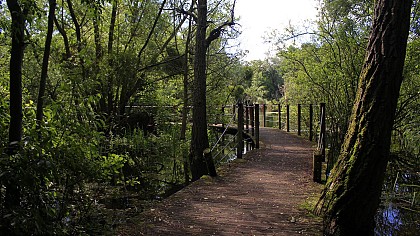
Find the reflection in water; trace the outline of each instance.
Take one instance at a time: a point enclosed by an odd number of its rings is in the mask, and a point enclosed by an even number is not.
[[[380,207],[375,218],[376,221],[375,236],[415,235],[419,235],[420,229],[420,218],[419,193],[420,189],[419,182],[419,173],[413,173],[399,174],[400,172],[388,173],[384,183],[381,206]]]
[[[395,207],[392,203],[389,203],[388,207],[386,207],[380,208],[376,217],[376,223],[377,225],[375,231],[375,235],[387,236],[391,236],[395,235],[395,232],[398,232],[403,224],[401,217],[401,215],[399,209]]]

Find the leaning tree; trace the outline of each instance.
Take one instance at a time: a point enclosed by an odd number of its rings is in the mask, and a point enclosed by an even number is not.
[[[374,217],[380,202],[381,190],[390,150],[391,134],[402,78],[409,28],[412,0],[377,0],[375,8],[375,12],[365,60],[360,76],[358,89],[346,137],[342,146],[339,158],[332,172],[321,197],[315,209],[317,213],[324,215],[324,235],[373,235],[375,226]]]

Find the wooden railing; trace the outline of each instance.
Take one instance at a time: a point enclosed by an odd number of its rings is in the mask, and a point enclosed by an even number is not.
[[[286,109],[285,118],[285,122],[283,125],[282,118],[282,104],[248,104],[238,103],[238,104],[222,107],[223,114],[227,108],[231,108],[232,114],[237,125],[237,158],[242,158],[242,151],[244,148],[244,136],[252,137],[254,146],[255,148],[259,149],[259,137],[260,117],[262,120],[262,127],[274,127],[289,132],[293,131],[297,133],[297,135],[302,136],[303,132],[307,133],[308,139],[313,142],[315,137],[317,137],[317,148],[314,153],[313,162],[313,180],[316,182],[321,182],[322,164],[325,160],[326,152],[326,104],[322,102],[319,106],[319,123],[316,124],[317,129],[314,129],[314,109],[315,105],[311,104],[307,105],[299,104],[295,106],[296,110],[295,121],[296,121],[295,128],[297,129],[292,130],[291,123],[292,113],[290,104],[285,105]],[[306,129],[303,129],[303,111],[305,107],[307,110]],[[226,125],[222,124],[222,128]],[[318,136],[314,134],[318,132]],[[272,116],[274,115],[276,119]]]
[[[230,148],[233,144],[231,140],[227,146],[224,141],[224,135],[229,134],[234,135],[236,139],[236,157],[241,159],[245,148],[245,144],[251,148],[259,149],[259,128],[261,124],[264,127],[273,127],[290,132],[294,132],[301,136],[306,135],[311,142],[316,138],[317,148],[313,157],[313,180],[316,182],[321,182],[322,164],[326,159],[326,104],[322,103],[319,105],[308,104],[310,105],[298,104],[293,106],[289,104],[284,105],[278,104],[252,104],[248,102],[244,104],[240,102],[236,104],[222,107],[221,114],[212,114],[216,117],[221,115],[225,116],[226,111],[230,108],[229,117],[230,120],[229,124],[225,123],[223,117],[214,119],[222,122],[215,125],[209,125],[221,131],[221,136],[214,146],[219,145],[216,151],[217,155],[213,155],[213,159],[224,153],[224,148]],[[314,124],[314,107],[319,107],[319,122]],[[152,109],[156,109],[158,106],[141,106],[141,108]],[[176,115],[176,106],[168,106],[164,108],[173,108]],[[281,111],[285,105],[286,112]],[[177,115],[173,120],[180,119]],[[137,107],[129,107],[132,109]]]

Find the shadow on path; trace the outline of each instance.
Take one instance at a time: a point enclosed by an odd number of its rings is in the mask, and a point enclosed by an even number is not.
[[[193,183],[152,208],[145,211],[138,219],[118,230],[120,235],[241,235],[321,235],[321,219],[309,216],[308,212],[301,207],[307,198],[317,195],[320,191],[321,186],[312,182],[312,162],[313,144],[301,138],[276,129],[260,128],[260,138],[262,142],[261,149],[251,151],[244,156],[244,160],[238,160],[224,167],[222,176],[213,179],[209,178],[203,178]]]

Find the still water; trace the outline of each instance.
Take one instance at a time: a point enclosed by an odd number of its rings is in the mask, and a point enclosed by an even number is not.
[[[384,183],[381,206],[378,210],[376,217],[376,221],[375,236],[391,236],[404,235],[402,236],[420,235],[420,172],[402,173],[404,172],[392,170],[388,172]]]

